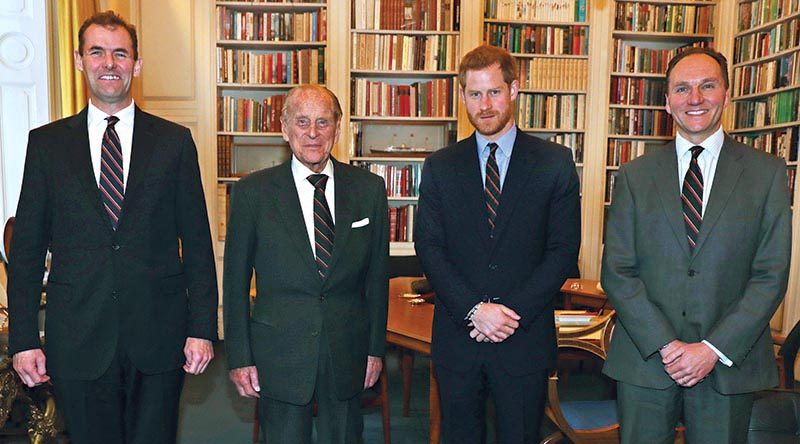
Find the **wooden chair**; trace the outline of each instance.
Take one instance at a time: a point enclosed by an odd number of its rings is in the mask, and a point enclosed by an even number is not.
[[[384,364],[379,379],[373,388],[369,389],[368,392],[374,392],[362,395],[362,408],[374,408],[379,407],[381,410],[383,426],[384,444],[391,444],[390,413],[390,404],[387,372],[385,362]],[[257,398],[255,405],[252,438],[254,444],[260,443],[259,403]],[[316,414],[317,408],[316,403],[313,407],[314,416]]]
[[[778,349],[776,356],[776,362],[779,372],[779,388],[784,389],[794,389],[795,385],[795,374],[794,370],[797,353],[800,348],[800,321],[792,329],[786,337],[776,334],[772,334],[773,342]]]
[[[566,440],[575,444],[616,444],[620,442],[619,422],[618,421],[616,399],[562,402],[559,397],[558,384],[558,370],[549,377],[548,383],[547,404],[545,410],[546,415],[560,430],[545,438],[540,444],[551,444],[560,443]],[[566,352],[575,352],[590,356],[604,362],[607,356],[607,352],[615,326],[616,311],[610,310],[604,315],[600,316],[587,326],[574,328],[563,328],[559,330],[558,344],[559,354]],[[685,431],[683,427],[676,427],[675,444],[685,444]]]

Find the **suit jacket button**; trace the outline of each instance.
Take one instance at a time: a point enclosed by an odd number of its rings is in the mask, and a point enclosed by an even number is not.
[[[688,270],[688,273],[687,273],[689,277],[694,277],[696,273],[696,271],[692,269]]]
[[[325,299],[325,295],[323,294],[324,295],[320,295],[319,298],[320,301],[324,301]]]
[[[118,291],[115,290],[111,292],[111,294],[113,299],[117,299],[118,297],[118,293],[119,295]]]
[[[120,246],[116,244],[111,246],[114,251],[118,251],[120,248]]]
[[[495,264],[490,264],[489,266],[489,270],[493,270],[491,271],[497,270],[498,266]]]
[[[313,331],[311,334],[312,337],[317,337],[319,334],[319,332],[317,331]]]

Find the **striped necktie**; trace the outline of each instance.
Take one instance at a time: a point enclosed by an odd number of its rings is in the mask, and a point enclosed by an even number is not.
[[[108,124],[104,133],[101,148],[101,163],[99,187],[105,210],[109,217],[111,223],[114,230],[116,230],[122,213],[122,206],[124,194],[123,156],[119,137],[114,127],[119,120],[117,116],[110,116],[106,118]]]
[[[315,187],[313,207],[316,261],[320,278],[325,279],[329,267],[331,254],[334,240],[334,225],[331,213],[325,196],[325,192],[328,176],[323,174],[312,174],[306,179]]]
[[[692,158],[690,164],[683,181],[681,197],[683,209],[683,214],[688,242],[691,252],[696,244],[702,221],[703,193],[703,178],[701,170],[698,163],[698,157],[703,150],[702,146],[695,146],[691,148]]]
[[[488,146],[490,153],[486,163],[485,180],[485,196],[490,233],[494,231],[501,191],[500,184],[499,168],[496,159],[496,152],[499,146],[495,143],[489,143]]]

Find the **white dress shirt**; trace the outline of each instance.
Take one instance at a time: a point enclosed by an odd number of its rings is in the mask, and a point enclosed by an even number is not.
[[[308,181],[308,177],[313,174],[319,174],[312,171],[304,165],[292,154],[291,167],[293,177],[299,198],[304,221],[306,227],[312,253],[316,256],[315,247],[314,220],[313,200],[315,187]],[[331,216],[335,225],[335,203],[334,194],[335,188],[334,184],[333,163],[329,160],[320,174],[324,174],[328,176],[325,190],[325,194],[328,206],[331,212]]]
[[[720,153],[724,142],[724,133],[721,127],[718,130],[698,145],[704,148],[697,160],[703,177],[702,215],[704,215],[708,204],[712,186]],[[679,183],[680,187],[678,193],[682,192],[683,181],[692,159],[692,155],[690,150],[695,144],[687,140],[678,134],[675,142],[676,152],[678,159],[678,167]],[[729,358],[708,341],[704,340],[702,342],[711,348],[718,357],[720,362],[726,366],[730,367],[734,364]]]
[[[105,119],[110,116],[92,104],[89,100],[87,120],[91,160],[96,181],[99,187],[101,164],[101,160],[102,140],[108,123]],[[119,120],[114,127],[119,137],[122,146],[123,166],[123,185],[126,189],[129,171],[132,146],[134,123],[135,105],[132,99],[129,106],[114,114]]]

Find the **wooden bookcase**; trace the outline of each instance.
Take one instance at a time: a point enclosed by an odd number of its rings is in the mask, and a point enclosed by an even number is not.
[[[297,85],[307,83],[325,83],[327,74],[327,3],[318,1],[290,2],[217,1],[215,7],[216,42],[215,46],[216,64],[217,132],[217,226],[218,240],[224,241],[230,190],[230,185],[251,171],[276,165],[289,158],[290,152],[282,137],[280,127],[280,112],[287,91]]]
[[[385,178],[390,209],[390,254],[394,256],[414,255],[413,242],[413,227],[422,163],[426,154],[455,141],[458,116],[456,69],[460,58],[459,0],[351,0],[350,47],[350,65],[349,118],[346,143],[347,156],[351,162]]]
[[[673,139],[675,130],[672,120],[665,108],[665,74],[668,61],[682,50],[694,46],[714,46],[718,1],[617,0],[614,5],[613,26],[609,51],[611,70],[609,78],[608,121],[606,148],[604,199],[606,209],[610,205],[616,176],[619,166]]]
[[[506,49],[516,58],[519,66],[520,92],[517,99],[516,122],[522,131],[570,147],[579,173],[582,178],[585,137],[587,87],[589,59],[589,28],[587,0],[561,0],[549,2],[532,2],[528,0],[490,0],[485,3],[483,15],[483,42]]]
[[[737,139],[753,147],[783,158],[787,164],[789,173],[788,182],[793,197],[798,161],[798,134],[800,130],[800,117],[797,112],[800,101],[800,20],[800,2],[787,0],[773,1],[756,0],[738,3],[737,32],[735,36],[732,64],[731,92],[734,109],[733,129],[729,131]]]

